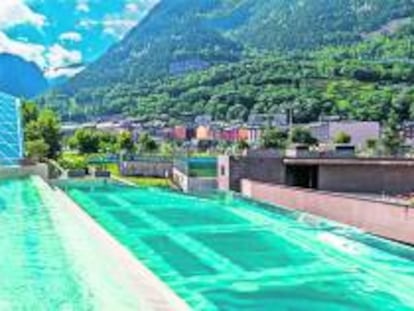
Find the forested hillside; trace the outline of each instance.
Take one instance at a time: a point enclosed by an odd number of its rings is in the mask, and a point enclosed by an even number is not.
[[[63,113],[69,111],[74,116],[124,112],[129,114],[150,116],[166,113],[173,119],[182,112],[211,113],[218,119],[245,118],[250,112],[280,111],[295,106],[297,122],[316,119],[320,114],[339,114],[361,119],[383,120],[393,103],[411,96],[412,90],[408,85],[414,81],[412,54],[413,28],[407,17],[412,15],[413,2],[409,0],[379,1],[371,0],[314,0],[310,1],[282,0],[180,1],[162,1],[146,19],[100,60],[91,66],[63,88],[52,93],[43,100]],[[409,106],[399,107],[401,118],[409,118]],[[390,32],[387,36],[378,36],[378,29]]]

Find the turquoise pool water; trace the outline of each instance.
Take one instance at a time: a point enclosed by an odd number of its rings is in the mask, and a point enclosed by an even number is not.
[[[71,266],[71,262],[67,256],[50,218],[48,210],[42,202],[39,193],[32,180],[28,178],[26,179],[0,180],[0,310],[9,311],[19,310],[23,311],[64,310],[91,310],[89,293],[84,287]]]
[[[249,201],[229,195],[216,195],[209,197],[194,197],[159,189],[142,189],[113,184],[95,183],[74,183],[63,186],[69,195],[167,284],[195,310],[386,310],[414,310],[414,249],[393,243],[338,225],[302,214]]]

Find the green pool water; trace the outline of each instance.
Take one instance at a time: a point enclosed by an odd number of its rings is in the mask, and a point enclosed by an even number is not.
[[[0,180],[0,311],[36,311],[63,310],[67,311],[74,310],[91,310],[90,296],[75,272],[51,221],[48,210],[42,201],[38,191],[31,179],[22,179]]]
[[[342,226],[307,215],[249,201],[230,195],[214,195],[207,197],[189,196],[162,189],[136,188],[108,183],[73,183],[62,186],[72,198],[124,245],[128,247],[139,259],[167,284],[195,310],[387,310],[414,310],[414,250],[409,247],[383,240],[348,227]]]

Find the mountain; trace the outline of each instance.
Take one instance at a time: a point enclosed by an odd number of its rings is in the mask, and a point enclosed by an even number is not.
[[[414,12],[414,5],[412,0],[262,0],[173,0],[162,0],[139,25],[132,30],[123,40],[112,48],[100,59],[62,88],[67,92],[75,92],[79,88],[126,83],[135,83],[206,68],[218,63],[237,61],[245,54],[252,51],[289,51],[301,49],[313,49],[332,44],[348,44],[362,39],[365,33],[377,30],[390,21],[408,16]]]
[[[85,63],[77,63],[79,64],[74,63],[76,64],[71,64],[67,66],[61,67],[57,67],[48,69],[45,74],[48,80],[49,85],[51,88],[56,87],[62,85],[67,82],[73,77],[84,69],[86,65]]]
[[[44,92],[48,87],[48,83],[39,67],[34,62],[29,62],[18,56],[10,54],[4,53],[0,55],[0,91],[6,93],[13,95],[17,97],[32,98]]]
[[[414,0],[261,0],[162,0],[124,39],[114,46],[96,62],[91,64],[75,77],[43,98],[48,105],[56,107],[63,115],[69,111],[69,115],[95,115],[120,112],[139,115],[175,114],[185,111],[199,113],[208,112],[221,119],[234,114],[244,116],[253,111],[275,111],[297,99],[303,99],[308,92],[319,92],[317,96],[308,95],[315,101],[309,108],[312,112],[299,120],[314,118],[320,110],[317,106],[325,101],[332,86],[329,79],[337,80],[341,87],[336,87],[335,102],[329,102],[331,109],[322,113],[342,113],[340,107],[345,105],[341,94],[350,94],[342,89],[341,78],[351,85],[355,82],[359,88],[364,79],[371,79],[372,88],[382,89],[384,84],[393,84],[390,64],[382,63],[382,57],[402,59],[411,56],[412,31],[400,33],[399,28],[411,27],[410,17],[414,15]],[[411,83],[411,73],[403,74],[401,70],[408,71],[411,66],[396,68],[395,78],[398,83]],[[291,86],[302,83],[314,87],[301,94]],[[298,68],[298,62],[305,63],[305,81],[296,81],[302,70]],[[367,115],[359,112],[359,119]],[[384,71],[377,74],[378,66]],[[380,37],[387,31],[388,37]],[[363,101],[357,97],[355,103]]]

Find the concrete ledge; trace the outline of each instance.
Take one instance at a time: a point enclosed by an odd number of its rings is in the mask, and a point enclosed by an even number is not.
[[[48,167],[48,165],[44,163],[38,163],[38,164],[22,166],[10,167],[0,167],[0,178],[24,177],[26,177],[34,175],[42,177],[44,180],[48,180],[49,176]]]
[[[257,182],[245,179],[242,182],[242,194],[247,197],[296,210],[301,211],[319,216],[345,224],[359,228],[367,232],[390,239],[410,244],[414,244],[414,209],[406,206],[373,200],[359,198],[355,196],[345,195],[334,193],[316,191]]]
[[[206,177],[190,177],[176,168],[174,168],[172,174],[174,182],[178,185],[183,192],[188,193],[192,193],[207,192],[217,190],[218,184],[217,177],[212,178]]]
[[[57,188],[52,189],[43,181],[39,178],[35,178],[36,185],[39,189],[43,199],[50,210],[51,217],[69,255],[77,269],[79,275],[89,289],[93,297],[93,301],[97,310],[141,310],[145,311],[160,310],[173,311],[190,310],[186,303],[144,265],[125,247],[114,238],[61,190]]]

